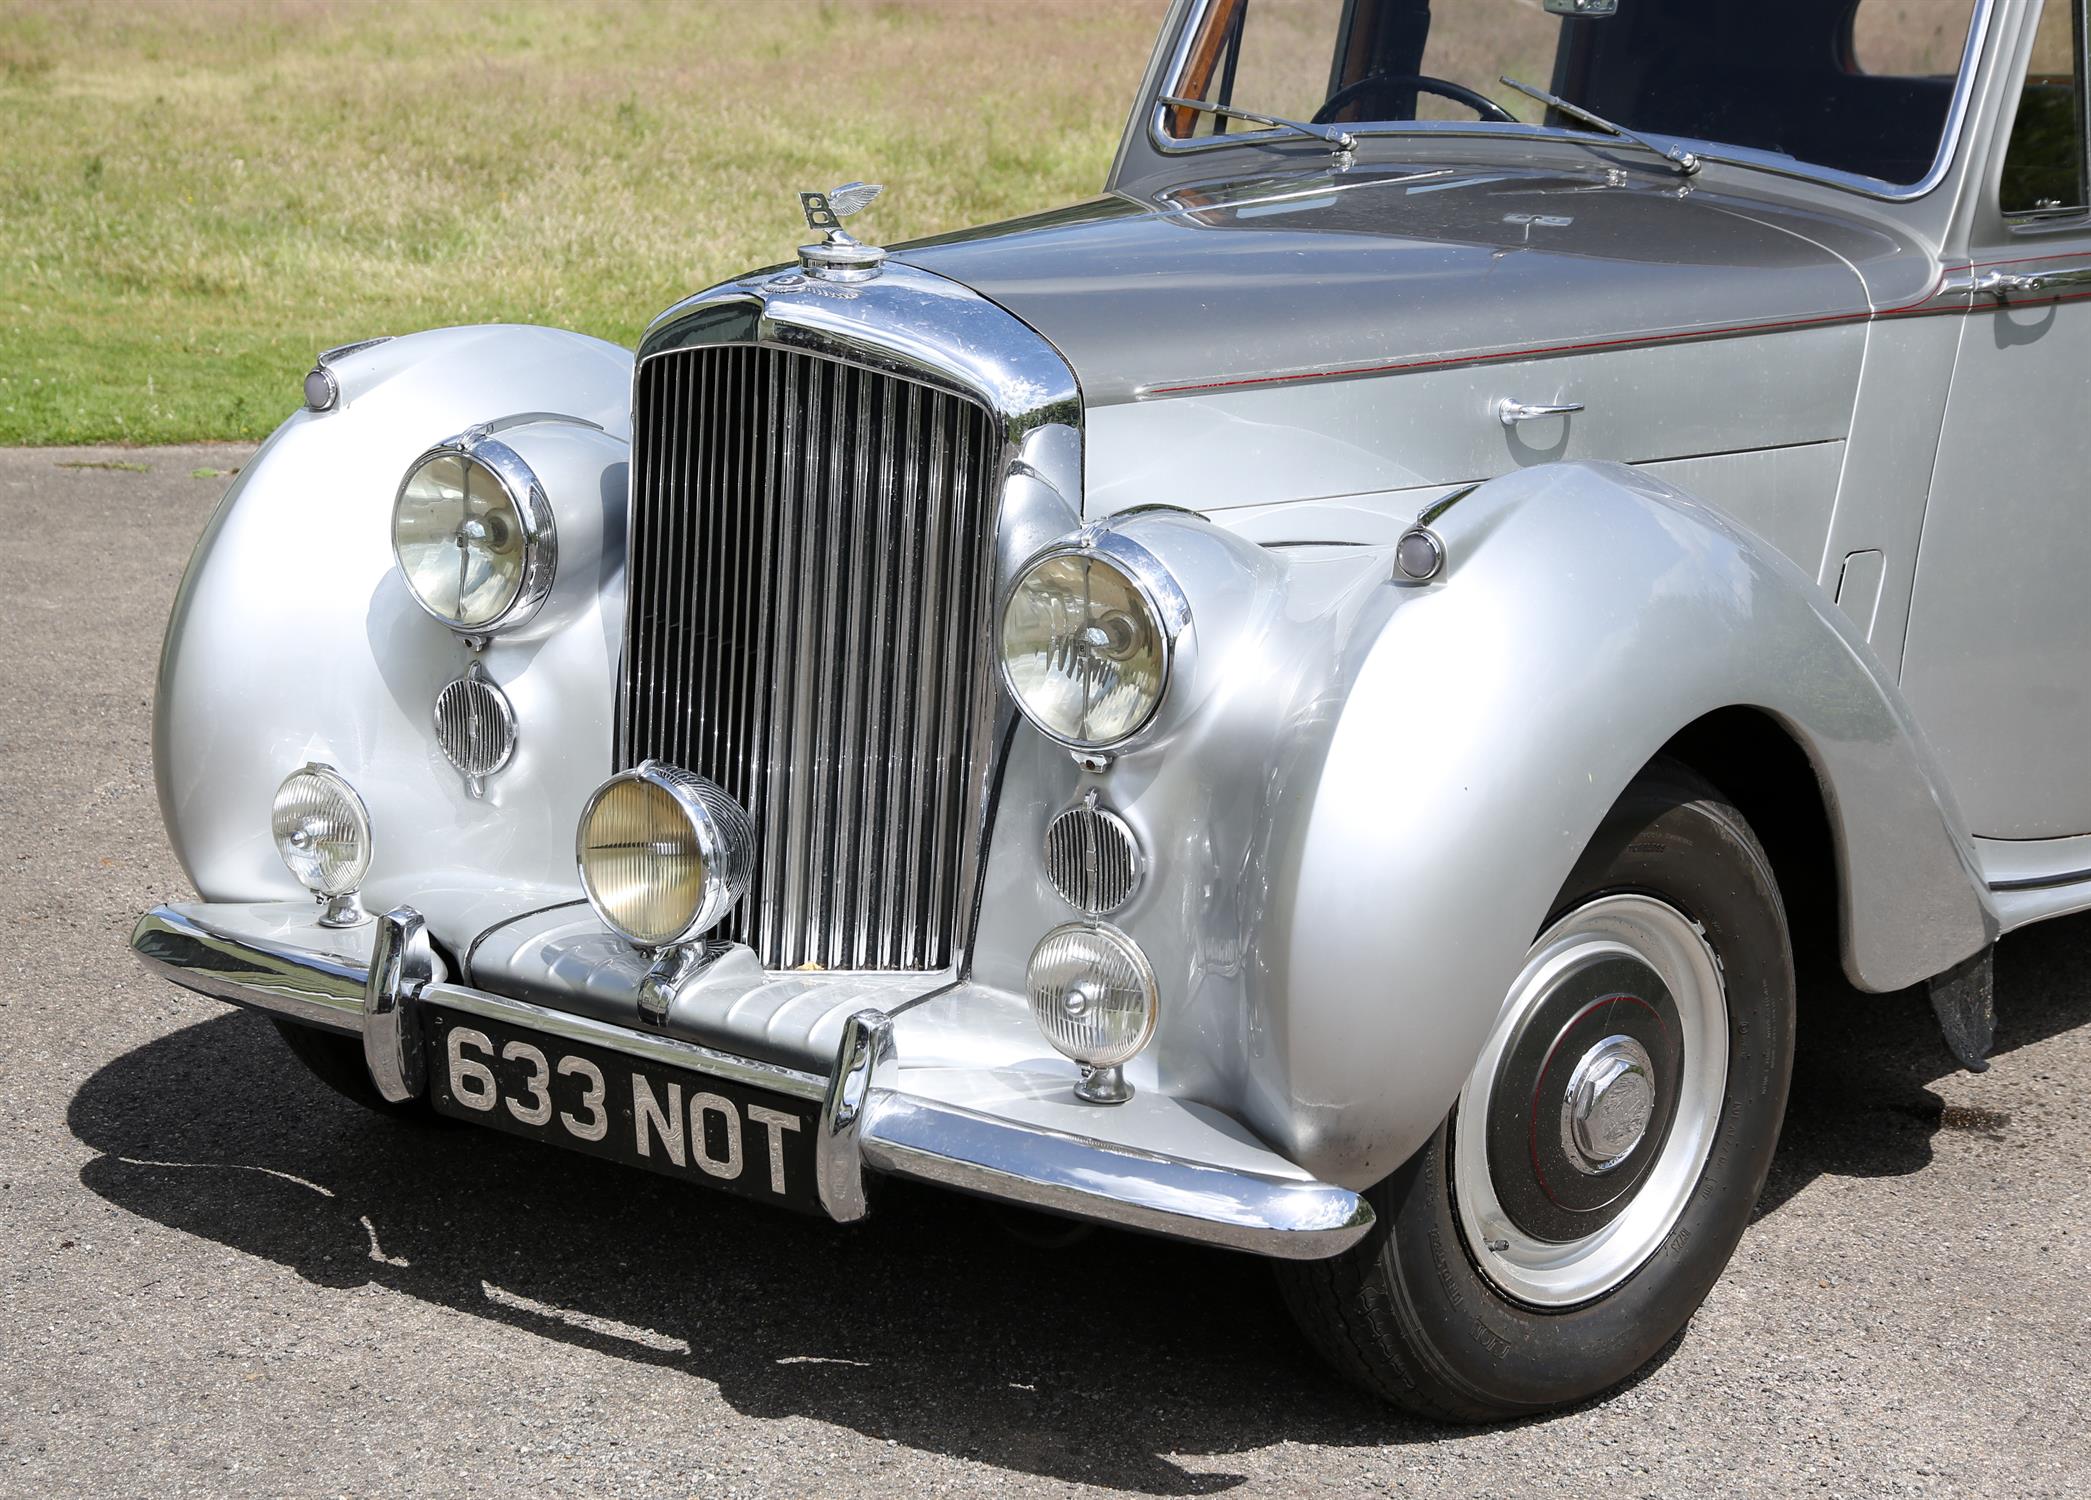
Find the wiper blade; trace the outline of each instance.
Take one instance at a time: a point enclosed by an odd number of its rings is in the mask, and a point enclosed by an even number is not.
[[[1352,132],[1333,126],[1302,122],[1241,109],[1212,102],[1163,95],[1159,102],[1166,105],[1291,131],[1327,145],[1333,152],[1348,153],[1355,150],[1357,139]]]
[[[1555,95],[1505,75],[1499,75],[1499,82],[1571,118],[1642,148],[1660,157],[1688,178],[1700,170],[1701,160],[1698,155],[1679,146],[1662,147],[1633,131]]]

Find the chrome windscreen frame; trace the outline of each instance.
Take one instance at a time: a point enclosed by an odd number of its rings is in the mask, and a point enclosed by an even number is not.
[[[1957,158],[1997,0],[1977,0],[1953,93],[1932,165],[1918,182],[1903,185],[1715,140],[1651,134],[1657,144],[1682,146],[1706,161],[1738,166],[1832,187],[1882,201],[1905,202],[1926,197],[1943,182]],[[1181,19],[1164,55],[1167,63],[1153,73],[1134,113],[1135,120],[1144,120],[1144,144],[1166,159],[1245,145],[1314,146],[1292,131],[1270,129],[1183,140],[1167,132],[1161,95],[1173,93],[1205,17],[1220,0],[1184,0]],[[1373,128],[1356,133],[1360,148],[1375,140],[1411,142],[1445,138],[1608,145],[1607,137],[1597,133],[1567,132],[1536,125],[1451,121],[1409,122],[1401,129]],[[1121,150],[1118,168],[1126,162]]]
[[[1075,528],[1081,515],[1082,402],[1074,373],[1061,354],[1027,325],[966,286],[890,259],[871,280],[840,285],[781,268],[755,273],[686,298],[654,319],[640,341],[633,372],[634,410],[646,361],[678,350],[738,345],[789,350],[867,368],[979,403],[987,409],[999,435],[990,546],[983,549],[981,588],[999,602],[1019,562],[1047,540]],[[981,673],[984,712],[977,713],[968,762],[982,771],[967,793],[976,815],[959,855],[958,907],[950,972],[957,979],[969,974],[1001,765],[1018,714],[996,670]],[[616,763],[624,765],[629,683],[622,659],[632,651],[629,616],[618,671]],[[1000,609],[989,608],[971,648],[992,661]],[[634,522],[637,475],[627,492],[627,535]]]

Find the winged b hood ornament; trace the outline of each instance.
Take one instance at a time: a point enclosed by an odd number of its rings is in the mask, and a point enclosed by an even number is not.
[[[808,228],[825,234],[821,241],[800,247],[800,264],[807,274],[829,280],[862,282],[876,275],[887,254],[883,248],[858,241],[843,228],[842,220],[863,211],[883,192],[882,185],[854,181],[824,192],[802,192],[798,194]]]

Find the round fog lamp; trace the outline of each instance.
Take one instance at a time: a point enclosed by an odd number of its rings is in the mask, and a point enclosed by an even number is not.
[[[327,765],[311,763],[292,773],[282,782],[274,799],[270,828],[279,854],[296,879],[329,907],[322,920],[334,925],[353,925],[364,917],[355,897],[368,870],[372,852],[371,820],[361,799],[341,774]]]
[[[1054,1049],[1098,1073],[1111,1072],[1138,1053],[1153,1035],[1157,1013],[1157,987],[1153,972],[1141,951],[1123,933],[1102,924],[1070,923],[1049,931],[1035,948],[1028,965],[1027,988],[1035,1020]],[[1122,1087],[1114,1077],[1109,1086]]]
[[[603,783],[584,808],[577,833],[577,858],[583,889],[603,922],[638,947],[656,949],[684,944],[717,924],[746,891],[752,874],[753,828],[746,812],[713,782],[668,764],[648,761]]]

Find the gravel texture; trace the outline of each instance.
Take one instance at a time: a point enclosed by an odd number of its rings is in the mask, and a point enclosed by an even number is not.
[[[267,1023],[147,978],[125,950],[136,912],[188,892],[163,840],[149,765],[148,717],[159,634],[189,546],[244,450],[0,450],[0,1067],[0,1493],[869,1495],[1015,1492],[1529,1494],[2082,1494],[2091,1483],[2091,1297],[2085,1286],[2091,1144],[2091,919],[2066,920],[2006,941],[1999,952],[2000,1052],[1987,1075],[1953,1072],[1920,996],[1859,997],[1830,982],[1806,987],[1796,1099],[1760,1214],[1715,1294],[1655,1369],[1606,1400],[1549,1420],[1479,1431],[1437,1429],[1384,1413],[1322,1372],[1288,1327],[1262,1266],[1243,1258],[1106,1233],[1053,1253],[1013,1240],[981,1206],[895,1190],[870,1223],[843,1231],[480,1131],[393,1126],[337,1100],[303,1075]]]

